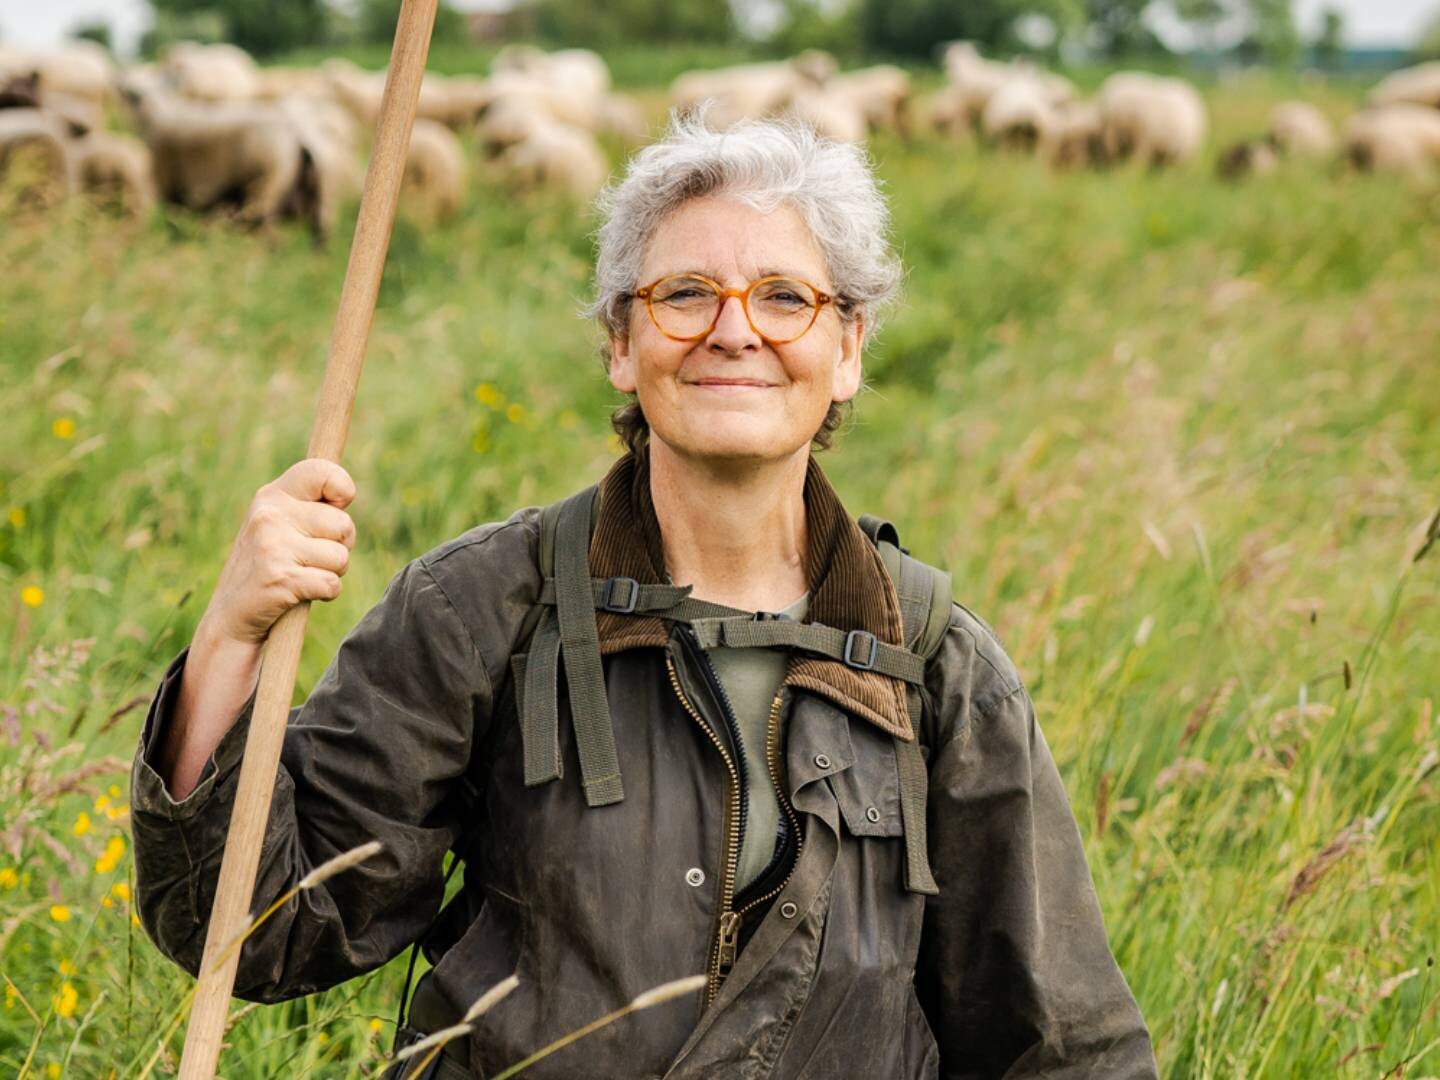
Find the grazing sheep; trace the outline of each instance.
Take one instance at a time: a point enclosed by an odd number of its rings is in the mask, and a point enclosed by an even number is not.
[[[22,97],[32,80],[34,101],[31,106],[62,114],[66,122],[79,133],[102,125],[104,106],[110,95],[116,72],[113,62],[105,50],[94,42],[76,41],[51,49],[26,50],[7,47],[0,50],[0,86],[5,88],[13,102],[12,107],[25,105]]]
[[[885,64],[837,74],[826,83],[825,91],[845,100],[854,108],[860,111],[869,129],[874,132],[890,132],[909,137],[908,110],[912,95],[911,79],[908,73],[896,66]]]
[[[323,196],[316,156],[305,147],[293,121],[280,109],[263,103],[245,102],[208,105],[130,87],[126,90],[135,108],[141,133],[153,156],[156,185],[164,200],[201,212],[232,206],[235,220],[251,226],[263,226],[289,217],[306,221],[318,241],[326,238],[328,225],[323,213]]]
[[[847,98],[833,95],[822,89],[802,88],[794,95],[788,112],[812,127],[821,135],[834,141],[856,143],[863,142],[868,131],[865,114]]]
[[[39,108],[41,103],[39,88],[39,72],[31,72],[27,74],[0,75],[0,109],[17,108]]]
[[[671,84],[670,97],[672,105],[683,110],[694,109],[708,99],[715,101],[710,116],[711,122],[722,128],[746,118],[777,115],[794,105],[796,97],[803,91],[820,88],[835,71],[835,60],[828,54],[814,50],[808,50],[788,60],[740,65],[724,68],[693,71],[682,74]]]
[[[263,85],[256,62],[243,50],[232,44],[203,45],[190,42],[180,42],[170,47],[160,68],[175,92],[183,97],[202,102],[240,102],[254,100],[261,95]]]
[[[1235,144],[1221,154],[1216,165],[1217,175],[1226,180],[1238,180],[1244,177],[1270,175],[1279,169],[1280,156],[1272,139],[1268,137],[1245,140]]]
[[[578,199],[591,199],[604,184],[608,173],[607,162],[594,138],[587,133],[534,115],[525,136],[507,145],[495,159],[496,165],[511,182],[523,188],[552,188],[564,191]]]
[[[373,72],[362,69],[350,61],[342,58],[331,58],[323,62],[320,69],[334,97],[364,127],[373,130],[378,118],[385,80],[384,72]]]
[[[1391,73],[1372,89],[1369,99],[1371,105],[1416,104],[1440,110],[1440,59],[1423,63]]]
[[[61,119],[40,110],[27,108],[0,109],[0,189],[7,189],[17,200],[47,206],[70,194],[75,188],[74,163],[68,147],[69,132]]]
[[[256,98],[260,100],[273,101],[294,97],[315,99],[330,96],[329,82],[323,71],[313,68],[264,67],[256,71]]]
[[[1039,153],[1049,166],[1056,169],[1098,167],[1105,163],[1103,130],[1099,108],[1092,102],[1071,102],[1054,108],[1048,127],[1043,131]]]
[[[1204,103],[1197,91],[1186,81],[1138,72],[1119,72],[1107,78],[1100,88],[1096,99],[1100,110],[1107,159],[1118,162],[1132,158],[1153,167],[1182,163],[1195,157],[1204,142],[1207,123]]]
[[[467,181],[465,157],[458,138],[448,127],[436,121],[422,117],[415,120],[408,150],[402,192],[402,197],[409,212],[428,222],[438,222],[456,214],[464,199]]]
[[[1333,127],[1321,111],[1307,102],[1287,101],[1276,105],[1270,114],[1269,137],[1274,146],[1282,155],[1327,158],[1333,154],[1336,141]]]
[[[942,132],[958,136],[977,130],[986,104],[993,93],[1015,76],[1015,70],[1011,65],[985,59],[971,42],[951,42],[944,50],[943,61],[949,86],[936,103],[936,112],[932,112],[932,120]]]
[[[986,139],[1002,148],[1029,152],[1037,148],[1054,121],[1054,108],[1048,99],[1045,88],[1039,80],[1024,76],[1016,76],[998,87],[986,102],[981,115],[981,129]]]
[[[1440,162],[1440,112],[1422,105],[1401,103],[1367,110],[1352,117],[1343,133],[1346,157],[1357,168],[1368,171],[1393,171],[1424,175]]]
[[[114,205],[124,213],[141,216],[153,209],[157,198],[151,153],[144,143],[135,138],[104,131],[94,131],[73,142],[71,149],[74,169],[79,190]]]
[[[611,77],[604,59],[591,50],[578,48],[564,49],[549,53],[533,46],[516,44],[503,47],[491,63],[492,74],[523,74],[574,95],[597,98],[607,94],[611,88]]]

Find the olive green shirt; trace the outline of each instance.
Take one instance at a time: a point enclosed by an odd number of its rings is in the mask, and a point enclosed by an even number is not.
[[[760,876],[770,863],[776,851],[781,812],[767,758],[767,738],[770,709],[787,671],[788,650],[781,648],[735,648],[720,646],[710,649],[707,654],[719,678],[737,724],[745,766],[748,809],[735,885],[737,892]],[[804,621],[811,595],[808,591],[779,613],[797,621]]]

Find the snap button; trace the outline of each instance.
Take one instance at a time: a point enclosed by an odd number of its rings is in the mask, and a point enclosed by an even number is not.
[[[826,770],[830,769],[832,764],[831,760],[826,754],[817,754],[814,758],[814,763],[819,769]]]
[[[780,913],[783,918],[788,920],[794,918],[798,912],[798,907],[793,901],[785,901],[780,906]]]
[[[873,806],[866,808],[865,815],[868,821],[872,823],[878,823],[881,817],[880,813],[876,807]]]
[[[688,870],[685,875],[685,879],[688,884],[693,887],[698,887],[704,884],[706,876],[702,869],[696,867]]]

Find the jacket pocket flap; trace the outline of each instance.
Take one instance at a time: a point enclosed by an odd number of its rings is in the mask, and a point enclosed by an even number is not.
[[[830,776],[829,781],[847,828],[853,835],[864,837],[894,837],[903,835],[898,765],[892,739],[867,725],[858,725],[852,732],[854,763],[850,768]]]

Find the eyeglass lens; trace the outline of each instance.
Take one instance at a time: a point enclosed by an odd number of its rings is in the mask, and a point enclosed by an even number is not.
[[[802,282],[791,279],[771,278],[759,282],[750,294],[747,308],[749,316],[756,329],[764,336],[778,340],[787,340],[804,332],[814,319],[818,300],[816,290]],[[651,309],[660,328],[673,336],[684,338],[705,333],[715,321],[720,305],[720,297],[712,284],[704,279],[686,275],[678,275],[661,280],[653,289]]]

